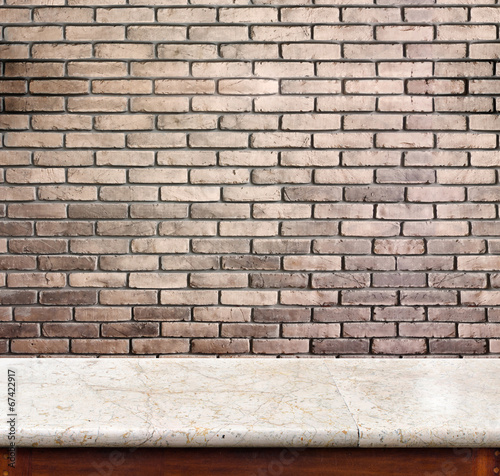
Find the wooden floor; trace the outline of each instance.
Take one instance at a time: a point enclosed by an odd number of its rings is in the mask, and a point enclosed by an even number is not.
[[[500,451],[493,449],[393,449],[325,448],[311,449],[291,448],[287,449],[273,448],[259,449],[237,448],[180,449],[170,448],[159,449],[135,448],[83,448],[79,449],[59,448],[55,449],[17,448],[15,468],[8,467],[9,456],[7,448],[1,448],[0,476],[198,476],[222,475],[227,476],[320,476],[324,475],[345,476],[494,476],[500,473]]]

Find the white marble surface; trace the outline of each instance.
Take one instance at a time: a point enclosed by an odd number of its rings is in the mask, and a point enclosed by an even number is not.
[[[22,446],[300,446],[500,446],[500,361],[495,359],[408,359],[185,359],[0,359],[0,388],[7,395],[7,369],[15,369],[17,382],[17,445]],[[6,417],[0,420],[0,446],[8,445]]]
[[[359,446],[366,447],[386,446],[391,447],[492,447],[500,445],[500,360],[494,359],[416,359],[394,360],[390,359],[338,360],[325,362],[335,379],[336,384],[357,424],[360,437]]]

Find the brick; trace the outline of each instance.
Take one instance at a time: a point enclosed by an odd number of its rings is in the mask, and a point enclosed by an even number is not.
[[[222,58],[233,59],[245,59],[249,58],[264,59],[279,59],[278,45],[270,43],[259,43],[255,42],[253,43],[236,43],[220,44],[220,53]],[[201,54],[197,54],[196,58],[202,58]],[[217,53],[212,56],[217,57]]]
[[[7,286],[11,288],[38,287],[44,288],[46,287],[53,288],[64,287],[66,283],[66,276],[61,273],[14,273],[7,276]]]
[[[375,338],[373,340],[372,349],[373,353],[378,354],[398,355],[421,354],[425,354],[427,350],[426,340],[417,338],[413,339],[381,339]]]
[[[14,253],[41,254],[46,253],[63,253],[67,252],[67,244],[65,240],[50,239],[33,239],[29,238],[23,239],[17,239],[11,238],[9,241],[9,252]]]
[[[126,97],[116,97],[97,96],[93,97],[71,97],[67,100],[69,112],[122,112],[126,110],[128,101]]]
[[[464,43],[435,43],[406,44],[406,57],[413,59],[432,59],[436,58],[445,59],[451,59],[466,58],[466,49],[467,45]]]
[[[73,291],[60,290],[56,291],[40,291],[40,303],[50,305],[88,305],[97,303],[97,293],[94,291]]]
[[[160,307],[149,306],[145,307],[134,307],[134,320],[145,320],[149,321],[153,320],[164,321],[184,321],[190,319],[190,309],[183,307]]]
[[[220,223],[219,228],[219,234],[222,236],[250,236],[248,237],[257,236],[278,236],[278,222],[259,222],[251,221],[247,222],[231,221],[225,221]]]
[[[251,310],[247,308],[233,307],[195,307],[193,311],[193,319],[196,321],[206,321],[210,322],[214,321],[229,322],[246,322],[250,321]]]
[[[346,41],[369,41],[373,40],[373,30],[367,25],[313,25],[313,35],[315,40]],[[323,23],[325,19],[322,19],[315,23]]]
[[[99,293],[99,300],[100,304],[111,305],[138,305],[157,304],[158,300],[158,292],[150,290],[146,291],[124,290],[101,290]]]
[[[121,236],[148,236],[156,234],[156,224],[151,222],[144,221],[128,222],[101,221],[97,223],[97,235],[110,236],[116,235]]]
[[[238,255],[232,256],[222,257],[222,269],[239,270],[279,270],[280,258],[273,256],[265,256]]]
[[[15,354],[66,354],[69,350],[69,340],[65,339],[13,339],[11,345],[11,352]]]
[[[429,133],[413,133],[400,134],[396,133],[378,133],[376,136],[376,146],[382,148],[402,148],[406,149],[410,148],[428,148],[433,147],[434,141],[433,134]]]
[[[422,307],[403,307],[400,306],[396,307],[374,307],[374,321],[406,321],[410,322],[417,321],[421,321],[425,320],[425,309]]]
[[[307,236],[311,234],[323,236],[334,235],[338,233],[338,223],[331,221],[325,221],[316,220],[312,221],[306,221],[283,223],[281,227],[281,235],[286,236]]]
[[[14,313],[15,320],[23,322],[28,321],[40,322],[53,321],[67,321],[71,320],[71,314],[72,316],[71,308],[55,307],[16,307]]]
[[[327,354],[331,355],[340,354],[368,354],[370,343],[368,339],[314,339],[312,342],[312,352],[315,354]]]
[[[426,287],[426,274],[419,273],[383,272],[385,273],[378,273],[373,275],[372,283],[374,287],[394,287],[398,288],[415,287]]]
[[[375,111],[376,98],[368,96],[329,96],[327,97],[319,97],[317,100],[317,107],[318,111],[371,111]],[[380,101],[385,98],[380,98],[379,101]]]
[[[96,11],[96,21],[100,23],[126,23],[131,22],[135,23],[150,22],[154,22],[154,10],[151,8],[136,8],[130,7],[126,9],[120,8],[98,8]]]
[[[65,34],[67,40],[74,41],[117,41],[125,39],[125,28],[122,26],[114,26],[109,25],[105,26],[67,26]]]
[[[0,303],[2,306],[17,305],[24,305],[35,304],[37,299],[37,295],[36,291],[16,290],[0,290]]]
[[[194,239],[192,242],[192,248],[195,253],[212,254],[217,253],[221,254],[244,253],[248,253],[250,250],[250,241],[247,239],[219,239]]]
[[[403,52],[402,45],[388,43],[384,44],[356,44],[346,43],[344,46],[344,57],[348,59],[399,59],[403,57]],[[407,48],[411,46],[410,44]]]
[[[208,323],[194,322],[190,323],[178,322],[163,322],[161,329],[161,335],[164,337],[186,337],[193,338],[199,337],[201,338],[218,337],[219,331],[219,326],[215,323]]]
[[[431,353],[440,354],[481,354],[486,353],[486,341],[479,339],[431,339],[429,343],[429,348]]]
[[[189,350],[189,339],[182,339],[154,338],[152,339],[132,339],[132,352],[135,354],[171,354],[184,353]]]
[[[32,47],[32,57],[35,59],[77,59],[90,58],[92,55],[92,46],[88,44],[52,43],[44,43],[42,44],[34,44]]]
[[[159,58],[164,59],[217,59],[218,57],[216,45],[208,44],[203,44],[188,43],[184,44],[160,44],[157,48]],[[184,27],[175,27],[150,26],[146,27],[128,27],[128,36],[130,39],[149,40],[154,40],[160,36],[167,41],[173,41],[184,40],[186,36],[186,32]]]
[[[190,290],[186,291],[182,290],[178,290],[174,291],[161,291],[161,304],[176,305],[212,305],[218,303],[218,295],[217,291],[207,290],[209,291],[202,291],[198,290],[194,291]]]
[[[99,324],[67,323],[44,323],[42,329],[43,337],[58,337],[81,338],[95,338],[99,336]]]
[[[271,337],[279,337],[279,326],[276,324],[239,324],[223,323],[221,327],[221,337],[237,338],[246,337],[264,338]]]
[[[205,338],[201,339],[192,339],[192,353],[211,354],[229,354],[248,353],[250,348],[249,341],[245,339],[209,339]]]
[[[286,354],[307,353],[309,350],[309,341],[306,339],[271,339],[267,340],[258,339],[254,339],[252,345],[253,352],[257,354]]]
[[[109,355],[117,354],[127,354],[129,351],[129,340],[125,339],[73,339],[71,345],[71,352],[77,354],[111,354]]]
[[[171,221],[160,223],[159,228],[159,235],[176,236],[215,236],[217,231],[217,224],[213,222],[194,221],[190,222],[180,222]]]
[[[396,202],[403,201],[404,191],[403,187],[391,187],[387,186],[379,187],[370,186],[364,187],[355,186],[357,187],[345,187],[344,192],[344,198],[346,201],[379,202]],[[401,208],[397,205],[391,206],[380,204],[381,208],[377,210],[377,218],[392,218],[386,212],[386,210],[394,210],[396,207]]]

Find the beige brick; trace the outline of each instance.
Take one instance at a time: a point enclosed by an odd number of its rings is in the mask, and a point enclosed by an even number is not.
[[[34,44],[32,47],[32,57],[35,59],[77,59],[90,58],[92,55],[92,45],[88,44],[53,43],[46,43],[44,44]]]
[[[253,339],[252,349],[255,354],[288,354],[307,353],[309,350],[309,341],[306,339]]]
[[[491,112],[493,109],[493,105],[492,98],[478,97],[443,97],[434,99],[435,107],[436,111],[453,112]]]
[[[345,221],[341,223],[341,234],[344,236],[394,236],[399,235],[400,228],[399,223],[393,222],[365,221],[361,222],[349,221]]]
[[[356,148],[362,149],[372,147],[373,141],[373,134],[369,133],[352,133],[349,132],[345,133],[317,133],[313,135],[314,148],[341,148],[339,149]]]
[[[236,43],[220,44],[220,53],[222,58],[233,59],[246,59],[250,58],[261,59],[279,59],[278,45],[270,43],[256,43]],[[198,53],[197,58],[202,58]],[[217,58],[217,53],[212,56]]]
[[[373,40],[373,31],[371,27],[367,25],[313,25],[313,35],[315,40],[346,41],[369,41]],[[322,19],[315,23],[323,23],[325,19]],[[300,23],[303,20],[299,20]]]
[[[71,345],[71,352],[77,354],[111,354],[109,355],[118,354],[127,354],[129,351],[129,339],[73,339]]]
[[[281,190],[279,187],[271,186],[255,186],[251,187],[241,186],[235,187],[223,187],[223,201],[241,201],[245,202],[264,201],[281,201]]]
[[[231,115],[223,115],[220,119],[220,129],[239,130],[246,130],[250,129],[255,130],[273,130],[278,129],[279,115],[264,115],[260,114],[256,115],[244,114],[233,114]],[[264,165],[270,165],[269,163]]]
[[[128,100],[124,97],[97,97],[69,97],[67,101],[68,103],[68,110],[71,112],[126,112]]]
[[[189,110],[189,101],[187,98],[177,97],[135,97],[130,99],[130,107],[133,112],[153,112],[168,113],[185,112]],[[158,124],[162,124],[161,120]]]
[[[194,132],[189,134],[188,142],[190,147],[205,148],[245,148],[248,144],[248,134],[244,133],[231,132],[215,133]]]
[[[135,253],[187,253],[189,249],[189,242],[185,239],[178,239],[170,238],[166,239],[162,238],[136,238],[131,241],[131,250]]]
[[[192,69],[192,75],[195,77],[213,77],[217,78],[222,77],[231,77],[250,76],[252,73],[252,65],[248,62],[194,62],[191,67]]]
[[[69,339],[42,339],[13,339],[11,345],[11,352],[15,354],[64,354],[69,352]]]
[[[114,26],[109,25],[105,26],[66,26],[66,39],[72,41],[119,41],[125,39],[125,26]],[[118,44],[116,48],[120,48]]]
[[[434,38],[433,26],[400,25],[395,26],[376,26],[376,37],[378,41],[432,41]],[[439,39],[446,40],[444,37]]]
[[[317,107],[318,111],[333,111],[375,111],[376,98],[368,96],[331,96],[329,97],[319,97],[317,100]],[[385,98],[380,98],[380,100]]]
[[[4,135],[4,142],[5,146],[10,147],[51,148],[58,148],[63,146],[63,137],[61,133],[45,132],[9,132]]]
[[[488,134],[466,133],[461,134],[445,133],[439,133],[437,136],[437,144],[439,148],[448,149],[491,149],[496,147],[496,141],[497,139],[495,134]]]
[[[411,339],[379,339],[373,339],[372,350],[375,354],[402,355],[421,354],[425,354],[427,350],[426,340],[417,338]]]
[[[309,60],[309,59],[318,60],[324,60],[337,59],[341,58],[340,45],[333,45],[330,43],[288,43],[282,45],[282,54],[284,59]]]
[[[468,234],[469,227],[467,222],[463,221],[450,222],[440,221],[431,222],[431,221],[421,221],[417,222],[407,222],[403,224],[403,236],[464,236]]]
[[[446,59],[465,58],[467,45],[464,43],[419,43],[415,44],[406,44],[406,56],[411,59],[435,59],[433,58]]]
[[[167,133],[169,134],[161,133],[131,133],[127,135],[127,145],[131,148],[177,148],[185,147],[186,143],[186,135],[182,133]]]
[[[33,129],[40,130],[88,130],[92,129],[92,117],[83,115],[33,115],[31,122]]]
[[[453,94],[462,94],[465,90],[465,84],[463,80],[426,79],[428,80],[410,80],[407,84],[407,89],[409,94],[418,94],[437,95],[444,94],[448,95]]]
[[[67,148],[121,148],[125,146],[125,135],[121,133],[75,133],[67,133],[66,136],[65,143]]]
[[[218,337],[219,331],[217,323],[208,323],[194,322],[190,323],[176,322],[162,322],[161,335],[164,337],[190,337],[188,338],[196,337],[205,338],[214,337]]]
[[[255,63],[255,74],[258,76],[264,76],[274,78],[287,77],[285,78],[294,77],[308,77],[314,75],[314,64],[311,62],[296,62],[292,61],[284,62],[272,62],[260,61]]]
[[[6,39],[11,42],[20,41],[33,41],[42,42],[62,40],[63,38],[63,34],[62,27],[58,26],[22,26],[10,27],[11,26],[4,28],[4,34]]]
[[[212,305],[218,303],[218,292],[211,290],[203,291],[205,290],[195,290],[197,291],[189,290],[187,291],[181,290],[161,291],[161,305]]]
[[[219,354],[248,353],[250,349],[249,341],[245,339],[193,339],[192,344],[192,353],[213,354]]]
[[[344,130],[357,130],[361,129],[380,130],[401,130],[403,125],[403,120],[402,116],[378,114],[376,115],[371,115],[358,114],[354,115],[348,115],[344,116]]]
[[[341,300],[342,304],[355,305],[396,305],[397,296],[395,291],[380,291],[358,290],[343,290],[341,293]]]
[[[154,49],[153,44],[147,43],[100,43],[95,45],[94,49],[96,58],[121,59],[150,59],[154,58]]]
[[[191,273],[189,280],[190,287],[195,288],[215,288],[219,289],[230,288],[244,288],[248,286],[248,275],[243,273],[223,273],[219,272],[217,273]]]
[[[278,10],[274,8],[260,7],[256,7],[252,6],[251,8],[223,8],[219,9],[219,21],[225,23],[265,23],[276,22],[278,19]],[[283,9],[282,14],[283,16]]]
[[[402,45],[386,43],[388,44],[356,44],[346,43],[344,46],[344,57],[348,59],[401,59],[403,56],[403,52]]]
[[[378,72],[380,77],[397,77],[395,78],[404,77],[410,78],[417,77],[428,77],[432,76],[433,63],[429,62],[380,62],[378,65]],[[434,68],[438,69],[443,63],[436,63]],[[465,64],[463,63],[453,63],[456,64]],[[405,29],[409,27],[401,27]],[[448,73],[446,76],[450,76]]]
[[[233,253],[248,253],[250,250],[250,241],[246,239],[239,240],[237,239],[196,239],[192,241],[192,248],[195,253],[205,253],[209,254],[218,253],[222,254]]]
[[[253,205],[253,217],[263,219],[283,219],[306,218],[311,218],[311,206],[306,204],[271,204],[257,204]]]
[[[132,339],[132,352],[135,354],[171,354],[184,353],[189,351],[189,339],[176,339],[160,338],[154,339]]]
[[[126,23],[130,22],[134,23],[153,22],[155,19],[154,9],[150,8],[139,8],[129,7],[127,8],[97,8],[96,13],[96,21],[100,23]]]
[[[191,26],[189,29],[189,39],[191,40],[208,42],[213,41],[228,41],[235,42],[249,40],[248,29],[246,26]]]
[[[118,287],[122,287],[126,285],[126,273],[98,273],[94,272],[92,273],[71,273],[69,276],[69,284],[73,287],[96,287],[101,288]]]
[[[96,130],[151,130],[154,126],[154,117],[150,115],[142,115],[136,114],[131,116],[102,115],[94,117],[94,126]]]
[[[196,321],[207,321],[209,322],[213,321],[228,322],[250,322],[251,309],[238,307],[195,307],[193,311],[193,319]]]
[[[383,148],[428,148],[433,147],[434,137],[432,133],[417,133],[413,132],[404,134],[392,133],[378,133],[376,136],[376,146]]]

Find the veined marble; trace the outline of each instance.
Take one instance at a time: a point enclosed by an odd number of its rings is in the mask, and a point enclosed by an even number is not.
[[[5,359],[0,362],[1,388],[7,389],[7,367],[16,370],[18,425],[16,442],[22,446],[238,446],[356,446],[358,433],[355,423],[325,366],[312,360],[226,359]],[[0,444],[6,445],[6,423],[2,421]]]
[[[446,360],[410,359],[199,359],[195,358],[169,359],[0,359],[0,386],[7,395],[7,369],[16,371],[17,446],[175,446],[179,447],[236,446],[330,447],[335,446],[500,446],[500,362],[494,359]],[[7,417],[0,422],[0,446],[8,446]]]
[[[359,447],[494,447],[500,445],[500,361],[495,359],[410,359],[404,360],[378,359],[346,360],[325,361],[359,429]]]

